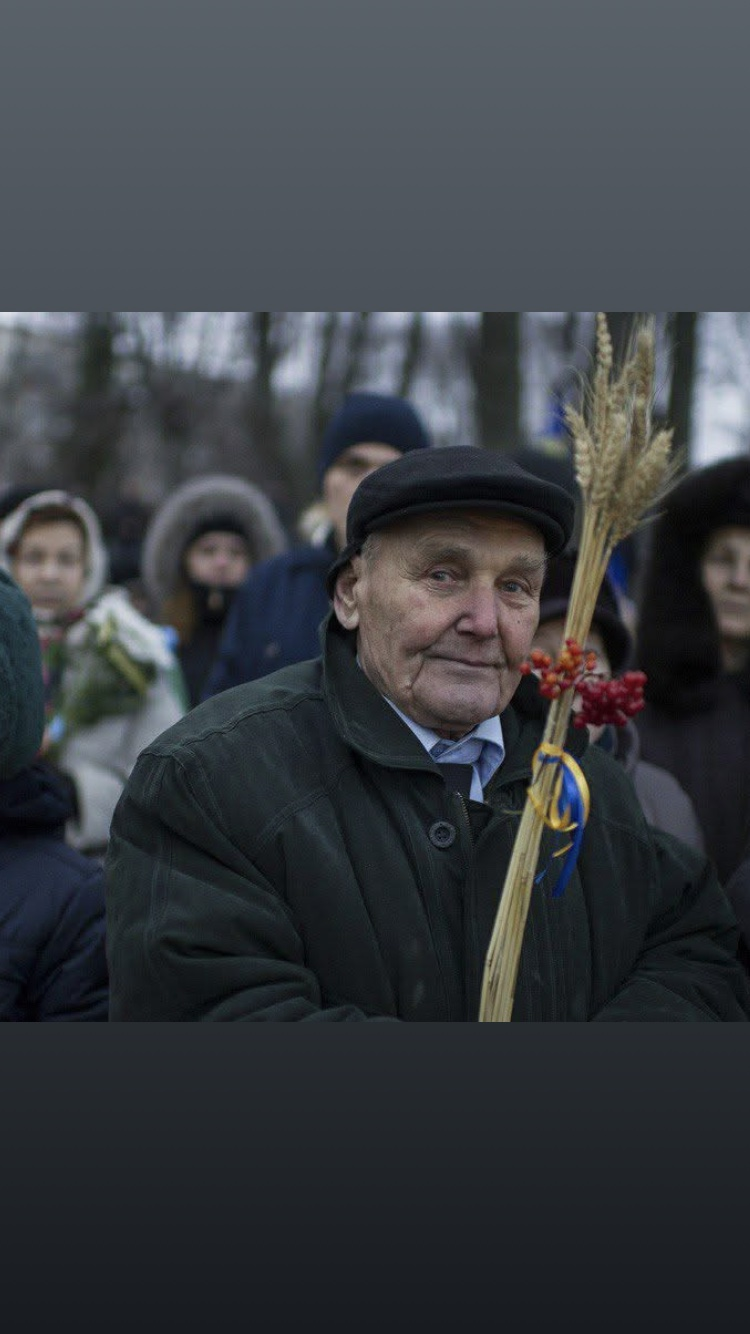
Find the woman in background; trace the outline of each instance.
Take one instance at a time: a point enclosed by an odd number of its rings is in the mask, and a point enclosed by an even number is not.
[[[96,856],[104,855],[114,808],[139,752],[155,737],[182,717],[186,707],[177,665],[162,632],[134,608],[123,589],[106,589],[107,560],[99,523],[92,509],[79,497],[58,490],[35,493],[10,513],[0,527],[0,559],[29,599],[40,639],[47,720],[40,755],[57,770],[64,783],[72,812],[65,822],[66,838],[73,847]]]
[[[647,673],[646,708],[636,718],[643,758],[670,771],[691,797],[710,853],[725,886],[741,862],[750,841],[750,457],[737,457],[691,472],[667,496],[651,532],[640,597],[636,662]]]

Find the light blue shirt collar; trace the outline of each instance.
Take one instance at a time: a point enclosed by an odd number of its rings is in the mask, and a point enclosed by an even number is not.
[[[476,750],[475,746],[466,744],[478,741],[484,742],[479,759],[471,764],[473,771],[470,798],[482,802],[484,789],[505,758],[504,738],[499,716],[495,715],[481,722],[468,734],[457,741],[449,743],[437,761],[445,760],[454,763],[472,762],[461,751]],[[388,697],[382,696],[410,729],[429,754],[435,745],[446,742],[437,733],[417,723],[405,714]]]

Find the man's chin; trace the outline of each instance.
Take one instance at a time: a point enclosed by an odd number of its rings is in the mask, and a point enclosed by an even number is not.
[[[505,707],[497,692],[480,692],[476,693],[452,691],[423,700],[422,713],[425,719],[430,718],[423,724],[438,732],[448,731],[453,734],[462,735],[470,731],[481,722],[496,715]]]

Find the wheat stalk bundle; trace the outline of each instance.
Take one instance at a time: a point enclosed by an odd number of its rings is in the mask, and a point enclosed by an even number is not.
[[[581,538],[563,637],[584,646],[590,629],[597,598],[613,548],[635,528],[649,507],[664,491],[670,475],[671,430],[652,432],[651,413],[654,385],[655,339],[653,321],[643,321],[635,332],[630,351],[619,374],[615,374],[612,343],[605,315],[597,314],[595,370],[585,396],[583,414],[568,406],[564,415],[574,443],[575,466],[583,503]],[[520,955],[543,831],[546,824],[559,828],[546,815],[552,808],[561,774],[554,764],[538,762],[527,794],[485,962],[479,1017],[480,1022],[508,1022],[511,1018]],[[537,757],[562,752],[568,728],[574,691],[565,689],[551,704]]]

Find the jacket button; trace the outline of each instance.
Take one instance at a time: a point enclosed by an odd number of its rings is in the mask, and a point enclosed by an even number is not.
[[[428,836],[435,847],[442,849],[450,847],[456,839],[456,829],[451,823],[444,821],[437,821],[430,828],[428,832]]]

